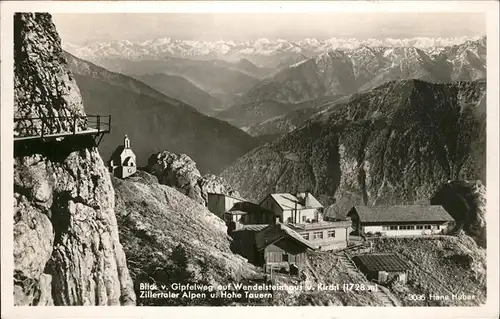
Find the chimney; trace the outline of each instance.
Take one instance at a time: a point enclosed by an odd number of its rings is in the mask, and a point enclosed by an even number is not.
[[[309,191],[307,190],[306,189],[304,197],[304,201],[305,205],[303,206],[309,207],[311,206],[310,203]]]

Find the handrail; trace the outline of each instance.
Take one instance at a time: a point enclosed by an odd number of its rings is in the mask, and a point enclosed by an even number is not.
[[[108,133],[111,131],[111,115],[88,115],[84,116],[80,115],[74,115],[72,116],[57,116],[35,117],[22,117],[14,118],[14,123],[23,122],[27,122],[31,123],[27,127],[19,130],[23,131],[23,129],[28,130],[28,132],[17,132],[18,134],[14,137],[19,139],[22,138],[38,137],[42,138],[49,135],[54,136],[56,135],[61,136],[81,134]],[[41,126],[39,127],[34,126],[35,121],[41,121]],[[54,126],[58,126],[59,129],[52,131]],[[45,132],[47,127],[49,127],[49,133]],[[66,123],[59,122],[66,119]],[[83,120],[83,123],[77,120]],[[78,127],[80,123],[82,127]]]

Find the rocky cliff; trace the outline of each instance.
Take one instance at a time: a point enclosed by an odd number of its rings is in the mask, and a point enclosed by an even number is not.
[[[452,216],[455,220],[458,227],[473,238],[479,246],[486,248],[486,188],[482,182],[478,181],[448,181],[439,188],[431,199],[431,203],[437,205],[442,205]]]
[[[341,215],[353,204],[404,204],[423,200],[428,201],[443,182],[458,179],[485,179],[485,121],[479,110],[485,95],[485,82],[460,82],[452,84],[433,84],[416,80],[393,81],[366,93],[353,95],[346,103],[336,104],[317,113],[301,127],[273,142],[251,151],[223,172],[222,176],[246,198],[260,201],[267,192],[278,191],[292,191],[309,189],[327,205],[335,203]]]
[[[176,188],[177,190],[186,195],[200,204],[205,205],[208,199],[207,193],[219,193],[233,196],[240,197],[239,193],[229,185],[225,179],[215,175],[209,174],[202,176],[196,166],[196,164],[190,157],[185,154],[177,154],[164,151],[150,156],[147,168],[149,172],[157,177],[159,182],[162,184]]]
[[[51,141],[34,140],[30,142],[15,142],[14,169],[14,298],[16,305],[135,305],[135,294],[120,241],[114,209],[115,205],[114,192],[108,172],[93,143],[93,139],[74,136]],[[74,123],[64,117],[78,116],[83,117],[85,113],[78,88],[72,77],[60,46],[60,40],[49,14],[39,13],[22,13],[14,16],[15,48],[15,94],[14,111],[15,117],[34,117],[49,116],[58,117],[53,126],[44,126],[46,133],[64,132]],[[39,133],[41,127],[28,120],[16,126],[14,134]],[[86,124],[82,117],[77,124],[83,129]]]

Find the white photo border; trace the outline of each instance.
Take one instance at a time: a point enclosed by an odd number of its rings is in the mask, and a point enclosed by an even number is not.
[[[300,318],[382,317],[387,318],[498,318],[499,314],[499,162],[499,45],[499,3],[495,1],[315,1],[308,2],[252,1],[237,2],[221,1],[178,1],[173,2],[155,1],[1,1],[1,117],[1,201],[1,318],[52,318],[56,317],[87,318],[147,318],[151,317],[192,318],[226,317],[231,318],[273,317]],[[170,307],[13,307],[13,219],[11,213],[13,209],[13,29],[13,13],[18,12],[84,13],[248,13],[274,12],[279,13],[329,12],[369,12],[485,12],[487,27],[487,222],[487,303],[480,307],[400,307],[396,308],[374,307]]]

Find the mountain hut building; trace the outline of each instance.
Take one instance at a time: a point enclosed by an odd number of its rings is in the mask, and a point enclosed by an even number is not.
[[[454,226],[454,220],[442,206],[438,205],[398,205],[394,206],[354,206],[346,215],[352,219],[352,227],[355,233],[362,236],[380,235],[383,236],[407,236],[439,234],[447,234]]]

